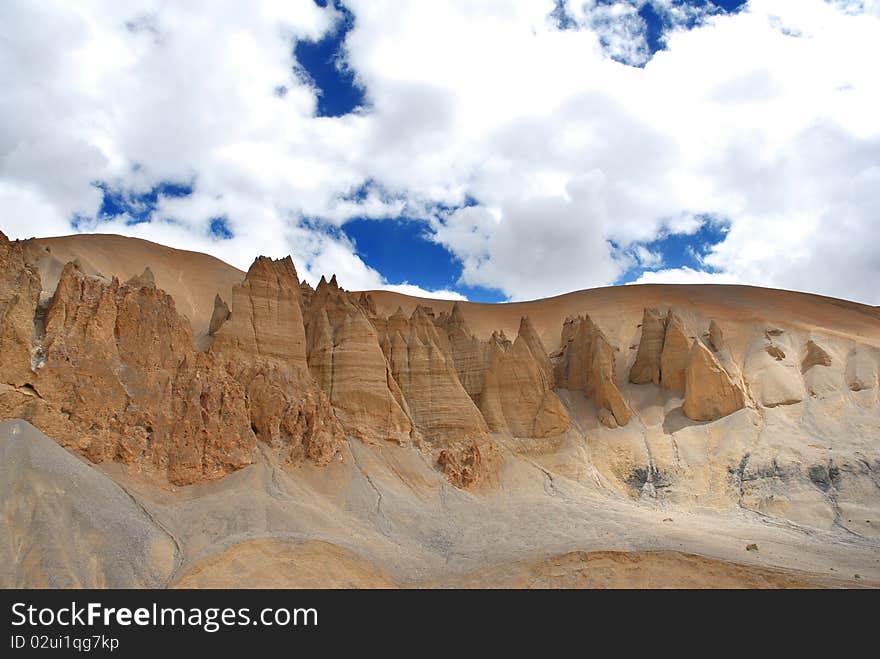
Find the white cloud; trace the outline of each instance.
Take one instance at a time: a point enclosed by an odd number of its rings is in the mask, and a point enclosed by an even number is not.
[[[726,273],[715,273],[698,270],[688,267],[645,272],[637,279],[629,284],[738,284],[743,283],[734,276]]]
[[[650,59],[650,51],[647,40],[647,24],[639,14],[640,2],[625,2],[600,3],[595,0],[580,2],[568,0],[564,6],[569,19],[582,29],[590,29],[598,35],[606,53],[618,60],[628,64],[642,65]]]
[[[94,216],[102,199],[94,180],[132,191],[147,191],[162,180],[193,182],[192,196],[160,199],[153,222],[129,226],[121,217],[99,228],[208,252],[245,268],[257,253],[292,254],[305,278],[336,272],[346,289],[394,286],[362,261],[337,227],[351,217],[422,216],[431,221],[436,239],[463,263],[462,284],[496,287],[515,300],[615,282],[637,260],[643,267],[662,268],[656,254],[640,254],[638,246],[670,231],[695,232],[700,213],[727,219],[731,230],[704,258],[713,279],[808,290],[878,304],[880,224],[880,77],[880,10],[876,1],[752,0],[739,15],[709,15],[670,2],[654,3],[676,29],[667,34],[665,49],[637,69],[608,58],[608,50],[628,61],[643,61],[645,38],[633,1],[606,6],[571,0],[566,7],[580,29],[558,30],[550,2],[349,0],[356,27],[346,38],[347,63],[367,92],[367,110],[340,118],[315,117],[316,91],[295,74],[292,44],[296,38],[316,38],[331,29],[339,14],[309,2],[164,2],[148,0],[37,3],[11,0],[0,4],[0,202],[2,230],[16,237],[68,233],[73,215]],[[694,281],[698,271],[659,269],[642,279]],[[224,216],[235,238],[219,241],[208,232],[211,218]],[[440,214],[435,205],[460,206],[468,195],[480,205]],[[363,200],[350,195],[367,181],[374,181]],[[682,28],[696,17],[701,27]]]
[[[661,265],[663,261],[663,257],[661,253],[656,251],[652,251],[641,245],[637,245],[634,249],[634,254],[640,266],[647,269],[655,268]]]
[[[454,300],[467,301],[467,297],[455,291],[445,289],[435,290],[427,290],[418,286],[406,283],[400,284],[381,286],[385,289],[412,296],[429,298],[447,300]]]

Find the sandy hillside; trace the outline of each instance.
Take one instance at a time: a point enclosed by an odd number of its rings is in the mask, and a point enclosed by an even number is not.
[[[0,236],[0,349],[0,448],[3,458],[0,586],[243,587],[727,587],[880,586],[880,312],[878,308],[806,294],[742,286],[630,286],[580,291],[544,300],[496,305],[425,300],[382,291],[348,293],[333,279],[313,290],[299,286],[292,261],[257,258],[247,275],[209,256],[116,236],[84,235],[14,243]],[[155,277],[118,284],[142,273],[148,266]]]
[[[515,337],[522,315],[529,315],[546,346],[551,350],[558,346],[560,328],[565,317],[588,313],[607,331],[638,324],[643,308],[655,305],[678,305],[695,308],[720,319],[745,319],[784,318],[787,323],[859,336],[880,344],[880,312],[879,308],[814,295],[743,286],[707,285],[641,285],[584,290],[537,301],[503,304],[463,303],[462,308],[471,329],[483,339],[496,330],[504,330],[508,336]],[[216,293],[229,302],[232,286],[243,280],[243,272],[213,257],[200,253],[174,249],[143,240],[107,234],[81,234],[61,237],[34,239],[30,251],[40,261],[44,290],[53,291],[64,262],[79,259],[87,271],[125,279],[138,275],[148,266],[153,270],[157,285],[172,295],[180,311],[190,319],[196,332],[204,331],[210,319]],[[370,291],[380,311],[390,315],[400,306],[408,315],[418,304],[430,306],[438,313],[451,310],[453,303],[449,301],[414,297],[388,291]]]
[[[56,286],[64,264],[69,261],[79,260],[84,270],[89,273],[118,278],[123,281],[141,274],[148,266],[155,276],[156,284],[174,297],[178,310],[192,321],[194,331],[198,333],[206,329],[213,309],[215,293],[230,300],[232,287],[241,281],[245,273],[215,258],[201,253],[175,249],[144,240],[109,234],[78,234],[69,236],[29,240],[28,252],[31,258],[39,263],[44,290],[51,293]]]
[[[286,469],[267,460],[214,483],[170,490],[150,485],[112,464],[99,469],[66,452],[24,422],[0,423],[0,447],[8,470],[21,475],[3,483],[32,482],[25,495],[5,492],[7,545],[0,575],[5,586],[238,587],[329,587],[336,588],[471,587],[559,588],[880,587],[880,560],[876,544],[740,511],[724,512],[665,502],[633,501],[548,472],[529,459],[510,457],[498,487],[470,493],[452,487],[416,453],[400,448],[353,445],[329,468]],[[76,500],[69,499],[67,481],[71,473],[77,474]],[[59,533],[58,514],[66,521]]]

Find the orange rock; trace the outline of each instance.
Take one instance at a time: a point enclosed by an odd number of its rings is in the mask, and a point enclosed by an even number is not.
[[[801,372],[805,373],[812,368],[816,366],[831,366],[832,362],[831,357],[824,348],[812,340],[808,340],[806,349],[806,353],[801,363]]]
[[[599,411],[599,419],[606,425],[625,425],[630,421],[632,413],[616,384],[616,362],[614,349],[598,326],[587,315],[575,318],[568,318],[563,325],[562,336],[562,352],[554,370],[557,386],[581,391],[593,399]],[[608,415],[601,413],[603,409],[611,413],[615,419],[612,424]]]
[[[455,444],[444,449],[440,452],[437,463],[446,476],[450,483],[460,488],[467,488],[476,485],[486,478],[488,467],[487,462],[479,446],[473,442]]]
[[[692,346],[686,371],[686,390],[683,411],[690,419],[698,421],[713,421],[745,407],[745,395],[742,389],[725,369],[707,346],[697,339]]]
[[[243,282],[233,288],[232,310],[227,321],[215,332],[213,347],[214,351],[239,351],[247,355],[280,359],[292,366],[306,369],[306,345],[301,303],[300,284],[290,256],[278,261],[259,256],[251,266]]]
[[[40,357],[32,353],[35,322],[41,290],[40,277],[36,270],[26,263],[21,244],[17,242],[10,242],[4,234],[0,231],[0,356],[0,381],[16,386],[21,386],[32,381],[31,368]]]
[[[451,360],[431,339],[423,343],[414,327],[406,338],[398,331],[391,341],[391,365],[393,378],[398,383],[409,408],[414,424],[428,442],[438,443],[482,436],[487,432],[487,424],[460,382]]]
[[[28,419],[62,444],[94,461],[116,460],[163,474],[173,483],[184,484],[220,477],[253,462],[257,454],[257,434],[285,460],[295,463],[307,458],[323,464],[333,457],[344,437],[328,401],[305,370],[305,339],[299,310],[286,309],[288,288],[282,278],[293,263],[259,260],[235,294],[234,319],[222,324],[217,333],[219,340],[209,353],[195,353],[189,321],[178,314],[173,299],[156,286],[149,270],[125,283],[86,275],[76,263],[65,264],[37,336],[40,367],[30,374],[26,389],[5,392],[0,403],[3,415]],[[282,324],[295,341],[285,341],[280,333]],[[249,332],[243,327],[246,317],[254,323]],[[28,291],[30,277],[18,286]],[[8,281],[8,269],[3,268],[3,282]],[[4,337],[12,325],[3,323]]]
[[[660,362],[660,384],[666,389],[683,394],[685,390],[685,377],[692,341],[686,334],[683,323],[674,312],[670,312],[667,320],[662,352]]]
[[[226,321],[229,317],[230,311],[224,300],[217,294],[214,301],[214,307],[208,330],[209,335],[214,335]]]
[[[336,332],[333,349],[330,399],[337,411],[348,433],[366,441],[387,440],[403,443],[410,441],[413,434],[413,424],[406,409],[402,404],[402,398],[396,382],[392,379],[389,365],[381,349],[375,330],[361,310],[353,309]]]
[[[321,390],[326,394],[347,434],[367,442],[388,441],[407,443],[414,438],[415,430],[406,402],[392,375],[387,355],[380,343],[378,334],[365,309],[351,300],[349,295],[339,288],[335,279],[328,283],[323,277],[307,309],[307,331],[308,363],[312,375]]]
[[[630,382],[637,384],[645,384],[649,383],[660,384],[661,372],[661,360],[666,332],[666,317],[654,309],[645,308],[643,315],[641,337],[635,361],[631,368],[629,378]]]
[[[444,330],[447,338],[448,349],[453,361],[459,380],[464,388],[475,402],[479,400],[485,379],[489,359],[488,344],[480,341],[477,337],[472,334],[466,323],[462,313],[460,304],[455,302],[449,315],[439,317],[438,326]]]
[[[480,410],[492,431],[508,433],[521,437],[546,437],[560,434],[568,430],[570,421],[566,409],[552,388],[549,358],[527,318],[523,316],[518,336],[512,345],[497,341],[491,343],[489,363],[480,399]]]

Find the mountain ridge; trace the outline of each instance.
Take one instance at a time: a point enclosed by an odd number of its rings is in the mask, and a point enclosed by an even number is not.
[[[737,515],[758,515],[795,534],[826,533],[837,558],[877,548],[880,537],[880,321],[873,307],[806,294],[727,285],[651,285],[589,289],[539,301],[485,304],[413,298],[389,291],[346,291],[334,276],[313,288],[299,279],[293,260],[257,257],[246,274],[212,257],[109,234],[91,238],[8,241],[0,234],[0,342],[9,356],[0,370],[0,419],[26,419],[61,445],[132,487],[147,487],[161,499],[213,483],[222,490],[267,467],[273,481],[285,473],[290,487],[328,493],[333,506],[354,507],[358,523],[431,555],[437,551],[419,529],[391,521],[383,511],[394,503],[408,517],[446,488],[467,493],[459,517],[484,500],[504,519],[509,514],[502,493],[544,506],[543,498],[564,495],[589,507],[616,500],[632,515],[663,509],[711,511],[711,525],[734,524]],[[615,549],[583,540],[562,509],[552,508],[561,528],[537,526],[570,537],[569,543],[528,543],[535,559],[572,551]],[[314,519],[303,540],[327,540],[330,527]],[[222,532],[198,541],[219,551],[232,546]],[[522,560],[523,547],[511,547],[495,561]],[[375,546],[355,543],[355,553],[378,551]],[[191,567],[206,553],[179,559]],[[287,554],[271,549],[273,560],[288,562]],[[859,564],[869,575],[880,569],[869,562]],[[270,537],[284,538],[283,528],[272,528]],[[438,534],[448,522],[430,521]],[[399,484],[380,476],[389,469]]]

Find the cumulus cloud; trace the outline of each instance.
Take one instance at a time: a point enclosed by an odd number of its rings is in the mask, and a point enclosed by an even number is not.
[[[387,284],[381,287],[381,288],[416,297],[424,297],[436,299],[466,301],[467,297],[455,291],[444,289],[429,291],[415,285],[405,283],[403,284]]]
[[[686,266],[679,268],[644,272],[639,278],[629,283],[636,284],[737,284],[743,283],[732,275],[725,273],[716,273],[698,270]]]
[[[340,11],[309,2],[173,3],[145,0],[39,3],[11,0],[0,5],[0,71],[6,84],[0,100],[0,214],[3,230],[14,236],[53,235],[79,230],[115,231],[212,254],[245,268],[255,254],[292,255],[306,279],[334,272],[348,289],[397,286],[361,260],[339,227],[352,217],[413,217],[429,221],[435,239],[462,262],[461,284],[496,287],[515,300],[616,282],[636,264],[652,269],[642,281],[727,281],[806,290],[880,304],[879,277],[880,149],[880,10],[876,1],[752,0],[736,15],[659,0],[651,4],[668,26],[663,49],[649,58],[640,2],[561,2],[573,25],[560,26],[558,2],[347,0],[355,25],[345,38],[344,61],[366,93],[365,107],[344,117],[316,117],[318,89],[297,72],[293,46],[297,39],[319,39],[341,21]],[[671,232],[693,233],[706,216],[723,218],[730,229],[703,257],[705,271],[665,267],[662,249],[642,247]],[[100,218],[100,182],[135,195],[168,180],[192,186],[189,196],[159,196],[149,222],[129,225],[127,216]],[[234,237],[222,240],[209,231],[216,217],[222,217]]]

